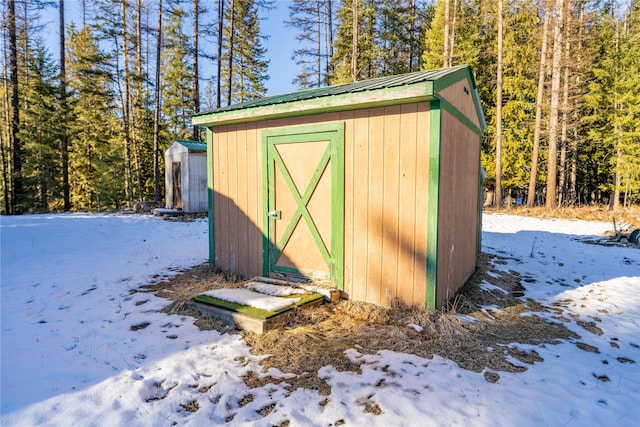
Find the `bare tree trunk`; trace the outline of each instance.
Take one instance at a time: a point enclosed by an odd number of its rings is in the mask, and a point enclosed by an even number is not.
[[[453,66],[454,50],[455,40],[456,26],[457,14],[458,0],[454,0],[453,6],[453,10],[450,11],[451,17],[451,25],[449,31],[449,39],[450,37],[449,43],[448,62],[449,66]]]
[[[563,24],[564,0],[556,0],[555,5],[554,40],[552,66],[552,76],[551,97],[549,119],[548,167],[547,172],[546,207],[552,209],[557,206],[557,169],[558,113],[560,89],[561,69],[563,34]]]
[[[547,48],[552,8],[547,2],[545,5],[545,15],[543,29],[541,52],[536,103],[536,112],[534,130],[534,137],[532,155],[532,160],[529,185],[527,201],[527,207],[533,207],[535,202],[537,176],[537,172],[539,153],[540,138],[542,123],[542,109],[546,71]]]
[[[320,88],[322,79],[321,75],[322,67],[322,29],[323,23],[321,5],[319,1],[316,5],[316,13],[317,19],[316,28],[317,34],[316,47],[317,51],[316,64],[316,86]]]
[[[329,13],[330,15],[329,7],[326,3],[318,2],[319,18],[322,22],[322,29],[318,36],[324,38],[324,43],[321,50],[319,54],[324,60],[324,70],[325,76],[323,80],[321,72],[319,75],[319,80],[318,87],[322,86],[325,83],[326,79],[330,72],[330,67],[329,46]]]
[[[616,126],[615,130],[618,147],[616,151],[616,161],[614,177],[614,193],[610,205],[613,210],[616,211],[620,209],[620,198],[621,178],[620,169],[622,162],[622,153],[620,148],[620,129]]]
[[[319,72],[319,76],[318,87],[322,86],[326,81],[326,79],[330,72],[329,42],[329,13],[330,15],[329,7],[326,3],[318,2],[318,8],[319,20],[321,20],[321,30],[317,37],[323,38],[323,44],[321,49],[318,53],[321,58],[324,58],[324,79],[322,76],[322,72]]]
[[[631,206],[630,203],[630,197],[629,199],[630,193],[630,183],[628,179],[626,182],[624,195],[623,208],[628,208]]]
[[[326,48],[327,50],[327,59],[326,63],[327,75],[331,74],[331,59],[333,56],[333,13],[332,0],[328,0],[327,3],[328,27],[327,29],[329,40]]]
[[[86,26],[86,13],[87,7],[86,0],[81,0],[82,22],[82,28],[85,28]]]
[[[142,31],[142,0],[137,0],[137,9],[136,32],[136,80],[139,82],[138,89],[141,95],[142,79]]]
[[[146,48],[143,55],[145,61],[142,61],[142,65],[144,68],[144,74],[141,74],[141,78],[143,75],[147,77],[142,80],[141,86],[144,92],[150,91],[151,80],[149,76],[150,76],[151,49],[150,44],[150,39],[151,27],[149,21],[151,7],[147,5],[142,9],[144,12],[144,24],[143,28],[145,29],[144,34],[144,44]]]
[[[9,64],[10,71],[11,93],[11,133],[10,133],[12,153],[11,190],[10,205],[9,214],[18,214],[22,213],[22,208],[19,203],[22,198],[22,145],[18,135],[20,122],[19,111],[19,98],[18,93],[19,89],[17,51],[16,17],[15,12],[15,0],[9,0],[8,5],[8,20],[10,59]]]
[[[377,34],[377,30],[374,19],[367,19],[367,25],[365,29],[367,33],[367,40],[375,40]],[[371,78],[375,77],[375,73],[374,62],[370,56],[367,60],[366,69],[367,71],[364,78]],[[375,5],[375,0],[371,0],[371,5]],[[358,58],[360,55],[360,50],[358,47]]]
[[[578,141],[578,133],[577,129],[574,129],[574,133],[571,144],[570,180],[568,194],[568,200],[569,204],[574,205],[578,202],[577,197],[577,172],[578,152],[579,148]],[[584,18],[584,3],[579,3],[580,10],[579,19],[579,26],[578,47],[577,51],[578,59],[578,64],[582,64]],[[576,122],[578,119],[577,109],[574,113]]]
[[[359,28],[359,0],[354,0],[352,5],[353,9],[352,11],[353,15],[352,30],[352,46],[351,69],[351,73],[352,81],[357,81],[358,71],[358,60],[359,52],[358,48]]]
[[[130,109],[131,113],[130,118],[131,136],[136,178],[136,185],[138,193],[138,200],[143,201],[141,167],[139,151],[140,137],[138,132],[141,117],[142,99],[142,89],[141,85],[142,75],[142,59],[141,36],[141,31],[142,7],[141,0],[137,0],[136,39],[136,55],[135,64],[136,72],[135,85],[136,91],[134,100],[130,104]]]
[[[22,47],[23,45],[22,53],[23,57],[21,62],[18,63],[18,66],[23,65],[24,86],[27,87],[29,86],[29,80],[30,76],[29,67],[30,41],[29,24],[30,26],[29,13],[29,2],[25,1],[23,3],[23,16]],[[23,107],[26,108],[26,105]]]
[[[221,76],[222,54],[223,27],[224,19],[224,0],[218,0],[218,18],[217,51],[217,85],[216,104],[216,108],[221,108]]]
[[[409,4],[408,11],[410,18],[409,33],[410,31],[409,44],[409,50],[410,48],[409,56],[408,71],[410,72],[414,71],[413,68],[413,60],[416,53],[415,50],[415,31],[416,13],[416,9],[415,0],[409,0]]]
[[[70,195],[69,172],[68,137],[66,129],[67,121],[65,117],[60,124],[61,126],[61,139],[60,143],[63,186],[63,210],[68,212],[71,208]],[[65,45],[65,29],[64,6],[64,0],[59,0],[59,15],[60,47],[60,93],[63,112],[66,114],[67,110],[67,102],[66,97],[67,93],[66,74]]]
[[[153,137],[154,141],[153,159],[154,177],[154,201],[160,201],[160,187],[159,154],[159,135],[160,107],[161,103],[160,98],[160,80],[162,33],[162,0],[159,0],[158,11],[158,23],[157,34],[156,57],[155,88],[154,98],[155,100],[154,125]]]
[[[232,101],[232,94],[233,72],[234,39],[235,11],[235,0],[231,0],[230,26],[229,45],[228,73],[228,84],[227,105],[231,105]]]
[[[0,156],[2,169],[3,201],[5,214],[10,214],[10,197],[11,192],[10,183],[10,161],[9,159],[12,128],[11,127],[11,110],[9,96],[10,91],[8,86],[9,80],[7,73],[8,68],[6,61],[8,56],[6,50],[6,33],[3,32],[3,71],[2,76],[4,96],[3,97],[3,128],[0,132]]]
[[[561,152],[560,154],[559,203],[562,207],[567,197],[567,135],[569,108],[568,104],[570,71],[569,69],[570,47],[570,39],[569,35],[571,15],[568,6],[565,12],[566,20],[564,28],[565,34],[564,70],[563,83],[562,115],[561,126]],[[567,2],[567,6],[571,2]]]
[[[194,20],[193,41],[194,45],[193,62],[193,109],[196,114],[200,112],[200,101],[199,78],[199,17],[200,13],[199,0],[193,0],[194,16]],[[200,140],[199,131],[199,127],[194,125],[193,128],[193,140],[198,141]]]
[[[450,16],[450,0],[445,0],[444,23],[443,58],[443,67],[450,67],[449,58],[449,48]]]
[[[5,132],[0,132],[0,160],[1,162],[0,167],[2,171],[2,181],[4,213],[7,214],[9,213],[9,200],[8,175],[8,164],[7,159],[5,153]]]
[[[620,169],[622,161],[621,144],[621,140],[622,138],[620,125],[617,122],[614,126],[614,132],[616,151],[616,162],[614,170],[614,193],[612,199],[610,202],[610,208],[614,210],[619,210],[620,206],[620,192],[621,178]],[[619,42],[620,38],[619,29],[619,20],[616,16],[615,46],[616,56],[618,56],[619,52]],[[622,107],[618,101],[619,97],[617,91],[614,94],[614,110],[620,110]],[[617,63],[616,65],[616,73],[617,71]]]
[[[130,115],[130,96],[128,62],[128,52],[127,29],[126,16],[127,12],[126,7],[126,0],[121,0],[122,29],[123,51],[124,88],[123,99],[123,117],[124,139],[125,183],[125,190],[126,196],[129,206],[132,206],[133,202],[132,181],[131,160]]]
[[[502,116],[502,102],[503,70],[503,0],[498,0],[498,14],[497,18],[498,22],[498,31],[497,72],[496,105],[496,165],[495,188],[495,206],[500,209],[502,205]]]

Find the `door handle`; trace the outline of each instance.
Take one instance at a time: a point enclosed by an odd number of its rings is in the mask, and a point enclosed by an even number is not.
[[[281,218],[281,211],[279,210],[272,210],[267,212],[267,216],[268,216],[277,220],[280,220]]]

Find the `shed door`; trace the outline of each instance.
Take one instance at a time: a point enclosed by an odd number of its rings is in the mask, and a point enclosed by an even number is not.
[[[180,209],[184,208],[183,207],[181,189],[182,189],[181,180],[181,162],[172,162],[172,202],[173,208]]]
[[[334,281],[337,287],[342,288],[344,177],[343,144],[344,124],[334,124],[265,131],[263,139],[266,162],[265,211],[265,222],[268,238],[265,244],[265,274],[278,277],[290,275]]]

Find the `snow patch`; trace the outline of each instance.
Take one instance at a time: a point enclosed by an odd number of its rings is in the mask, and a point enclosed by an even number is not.
[[[509,344],[525,351],[535,351],[544,360],[533,365],[509,358],[527,371],[519,373],[499,372],[500,380],[491,384],[482,373],[470,372],[435,354],[431,359],[384,350],[371,355],[359,344],[337,357],[336,366],[348,358],[362,369],[342,372],[329,365],[309,374],[325,378],[331,387],[329,396],[299,386],[294,390],[285,383],[293,374],[264,368],[258,363],[269,355],[254,356],[241,335],[199,330],[190,316],[169,315],[160,311],[169,301],[149,293],[134,292],[140,285],[155,282],[206,261],[209,246],[207,221],[172,222],[149,216],[64,214],[0,217],[2,371],[0,411],[0,426],[66,425],[257,425],[337,425],[500,426],[581,425],[632,426],[640,417],[640,265],[637,248],[592,246],[577,239],[610,230],[612,224],[484,214],[482,244],[485,252],[502,257],[507,264],[494,267],[505,271],[514,270],[533,280],[526,283],[526,297],[562,311],[566,326],[581,336],[580,342],[599,349],[599,354],[579,348],[574,340],[560,340],[558,345]],[[242,379],[249,375],[276,382],[249,388]],[[603,334],[590,332],[578,323],[594,323]],[[148,323],[147,328],[133,332],[130,326]],[[199,408],[195,413],[182,409],[185,405]],[[485,312],[494,314],[497,307],[486,306]],[[538,313],[552,319],[558,312]],[[502,345],[486,351],[506,351]]]
[[[274,296],[289,296],[297,294],[306,294],[307,292],[302,289],[284,285],[278,285],[256,282],[250,282],[245,285],[246,288],[264,294]]]
[[[413,323],[408,323],[407,326],[413,329],[417,332],[420,333],[424,331],[424,328],[418,325]]]
[[[494,290],[498,291],[504,294],[508,294],[508,292],[504,289],[498,286],[492,284],[486,281],[482,281],[480,285],[480,289],[490,292]]]
[[[292,306],[302,298],[285,298],[267,295],[247,289],[241,288],[223,288],[207,291],[202,294],[223,300],[270,311],[277,311]]]

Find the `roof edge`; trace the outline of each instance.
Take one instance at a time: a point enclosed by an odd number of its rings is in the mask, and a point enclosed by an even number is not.
[[[434,99],[433,81],[426,81],[408,85],[384,88],[363,92],[348,93],[289,102],[236,110],[214,112],[207,114],[202,114],[192,117],[192,124],[200,126],[216,126],[298,116],[310,115],[320,113],[379,107],[408,103],[427,101]]]
[[[206,151],[207,149],[206,142],[190,140],[174,140],[171,146],[175,144],[177,144],[188,149],[189,150],[202,151]]]

